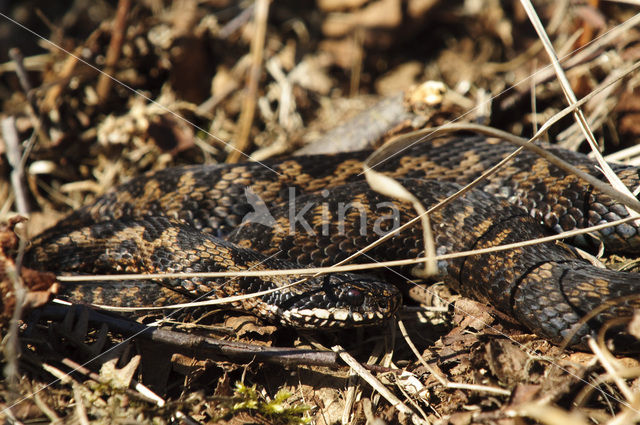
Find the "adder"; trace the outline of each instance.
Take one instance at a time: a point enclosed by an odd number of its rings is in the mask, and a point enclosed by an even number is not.
[[[360,176],[368,151],[328,155],[313,155],[239,164],[180,166],[155,172],[131,180],[70,215],[34,239],[24,262],[35,269],[78,274],[185,272],[295,268],[335,264],[416,215],[411,206],[385,198],[370,189]],[[571,344],[583,348],[586,337],[610,318],[630,315],[640,303],[634,296],[640,292],[637,275],[593,267],[563,245],[552,242],[437,262],[444,280],[460,293],[491,304],[536,333],[558,344],[575,331]],[[284,289],[234,303],[234,307],[289,326],[314,329],[374,325],[392,317],[401,303],[400,290],[387,282],[388,276],[335,273],[311,278],[291,287],[301,276],[273,276],[226,279],[194,278],[65,284],[60,295],[76,302],[139,307],[187,302],[197,298],[213,298],[278,288]],[[438,255],[529,240],[557,232],[609,222],[628,216],[625,207],[530,152],[522,152],[507,166],[462,197],[430,215]],[[507,142],[475,135],[442,137],[413,147],[378,165],[377,170],[397,178],[428,208],[453,193],[514,150]],[[413,225],[367,253],[364,262],[421,256],[421,228]],[[601,230],[597,236],[611,252],[640,253],[640,238],[638,226],[632,222]],[[600,179],[600,170],[583,155],[549,146],[550,151]],[[639,168],[613,164],[614,169],[628,187],[636,188],[640,181]],[[606,308],[582,326],[579,319],[605,302]],[[269,211],[265,220],[242,220],[256,215],[255,207]],[[593,238],[585,237],[573,241],[583,245],[592,243]]]

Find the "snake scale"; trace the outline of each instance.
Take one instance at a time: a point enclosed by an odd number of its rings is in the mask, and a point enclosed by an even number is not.
[[[282,269],[334,264],[416,215],[411,206],[395,202],[369,189],[360,174],[368,151],[304,156],[254,163],[173,167],[136,178],[106,193],[94,203],[77,210],[34,239],[25,257],[25,264],[35,269],[81,274]],[[615,301],[578,330],[570,344],[584,347],[585,337],[609,318],[631,315],[640,301],[629,296],[640,293],[635,274],[598,268],[587,263],[562,244],[548,243],[438,262],[444,281],[461,293],[490,304],[513,317],[535,333],[559,344],[585,314],[607,301]],[[480,186],[430,215],[438,255],[532,239],[556,232],[612,221],[629,215],[623,206],[526,150]],[[400,291],[383,276],[337,273],[312,278],[299,285],[234,303],[235,307],[290,326],[306,328],[329,328],[376,324],[393,316],[401,302]],[[473,135],[441,137],[412,147],[376,166],[377,170],[398,179],[429,208],[475,178],[515,149],[505,141]],[[62,295],[73,301],[124,306],[163,306],[203,297],[221,297],[280,287],[299,280],[300,275],[214,279],[197,278],[63,285]],[[418,257],[422,253],[421,228],[413,225],[367,253],[363,261]],[[598,236],[610,252],[640,252],[640,231],[633,222],[602,230]],[[582,154],[551,147],[552,152],[588,173],[601,178],[598,168]],[[640,182],[638,167],[611,165],[626,185],[634,189]],[[257,212],[256,200],[270,212],[272,221],[242,220],[246,215]],[[574,242],[589,244],[592,238],[587,237]]]

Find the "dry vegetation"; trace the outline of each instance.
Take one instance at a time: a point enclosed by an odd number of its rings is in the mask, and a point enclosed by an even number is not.
[[[143,172],[186,163],[211,163],[254,159],[290,153],[306,145],[332,150],[360,148],[364,139],[383,139],[406,130],[458,120],[480,122],[526,137],[568,105],[544,49],[518,1],[487,0],[448,1],[428,0],[277,1],[177,0],[44,2],[34,0],[11,3],[0,19],[0,120],[0,218],[5,220],[19,212],[30,217],[25,231],[32,235],[117,184]],[[89,316],[87,311],[26,313],[22,323],[8,321],[14,311],[13,258],[19,243],[11,223],[0,230],[3,304],[3,379],[0,384],[0,416],[17,423],[57,422],[62,423],[339,423],[447,423],[552,424],[629,423],[638,420],[640,363],[636,355],[612,357],[608,352],[583,353],[563,350],[526,333],[504,316],[483,305],[452,295],[438,283],[426,290],[416,287],[413,307],[404,309],[400,326],[331,334],[301,333],[262,324],[247,316],[216,314],[202,325],[174,324],[165,335],[129,337],[133,330],[110,318]],[[605,154],[633,147],[640,136],[637,72],[620,77],[640,59],[640,32],[636,26],[616,27],[637,14],[638,7],[615,2],[537,1],[535,7],[564,66],[577,99],[598,92],[581,107]],[[370,135],[367,128],[322,138],[322,134],[399,91],[407,93],[405,102],[391,99],[383,136]],[[573,149],[586,150],[581,132],[570,114],[550,127],[546,139]],[[52,275],[23,276],[32,292],[25,296],[31,306],[41,305],[53,281]],[[445,83],[444,95],[437,105],[428,102],[417,87],[428,79]],[[295,347],[309,351],[282,356],[268,351],[268,347]],[[218,347],[221,340],[251,344],[248,356],[242,346]],[[368,370],[345,364],[354,361],[371,366]]]

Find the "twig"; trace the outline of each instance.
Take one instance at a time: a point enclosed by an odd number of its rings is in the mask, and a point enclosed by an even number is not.
[[[119,0],[116,15],[114,19],[110,42],[106,55],[104,72],[107,74],[112,74],[115,66],[119,58],[124,38],[126,20],[130,7],[130,0]],[[100,74],[96,90],[98,97],[104,101],[109,95],[112,82],[111,78],[104,74]]]
[[[359,88],[363,65],[364,55],[364,50],[363,46],[364,42],[364,29],[361,27],[357,27],[353,35],[352,42],[354,53],[352,56],[350,71],[350,80],[349,97],[356,97]]]
[[[49,130],[49,126],[46,120],[41,119],[40,109],[36,100],[33,89],[29,80],[25,66],[23,54],[17,49],[10,49],[9,54],[15,65],[15,71],[21,86],[24,91],[31,110],[31,118],[33,122],[34,131],[25,150],[20,169],[24,169],[26,159],[37,139],[36,135],[40,136],[44,140],[48,140]],[[12,164],[14,168],[18,167]]]
[[[255,13],[254,19],[255,25],[255,32],[251,47],[252,64],[249,70],[246,93],[238,122],[238,137],[234,145],[235,149],[230,152],[226,162],[230,163],[237,162],[249,145],[249,138],[255,113],[257,91],[263,60],[263,54],[270,0],[256,0]]]
[[[10,179],[15,196],[16,210],[23,215],[28,215],[30,211],[27,194],[27,187],[22,160],[21,149],[19,139],[15,125],[15,119],[12,117],[6,117],[1,121],[2,133],[5,143],[7,158],[12,168]]]
[[[255,7],[255,3],[245,8],[242,12],[228,22],[222,27],[218,33],[218,37],[222,39],[226,39],[248,21],[252,16],[254,12]]]
[[[587,341],[589,347],[597,357],[603,367],[612,378],[620,391],[630,403],[634,403],[636,399],[634,393],[624,381],[621,376],[617,372],[616,367],[612,364],[610,355],[606,355],[603,350],[593,338],[589,337]]]
[[[15,64],[15,71],[19,82],[26,96],[30,106],[34,115],[38,116],[38,108],[33,91],[32,90],[32,86],[29,80],[26,70],[24,66],[24,58],[22,54],[19,49],[15,48],[11,48],[9,51],[9,55]]]
[[[228,360],[234,362],[242,362],[253,361],[273,363],[284,365],[311,365],[337,368],[342,366],[338,361],[338,357],[334,352],[284,347],[268,347],[230,341],[226,341],[151,327],[116,316],[89,309],[88,314],[89,321],[95,323],[105,323],[111,330],[128,335],[132,335],[168,345],[174,348],[199,356],[223,356]],[[48,305],[39,310],[43,318],[53,320],[62,320],[69,311],[69,306],[53,305]]]
[[[46,415],[51,422],[51,424],[62,424],[62,418],[60,418],[52,408],[50,408],[42,398],[39,393],[35,393],[33,398],[34,402],[39,409]]]
[[[486,392],[506,396],[511,396],[511,391],[500,388],[482,385],[451,382],[438,371],[429,365],[420,354],[415,346],[409,337],[408,333],[402,321],[398,319],[398,324],[405,341],[417,359],[443,386],[447,388],[464,389],[481,392]]]
[[[75,401],[75,405],[76,417],[81,425],[89,425],[89,420],[87,414],[86,408],[85,408],[81,391],[81,387],[79,383],[74,382],[72,385],[72,389]]]
[[[339,344],[331,348],[332,350],[339,355],[341,359],[347,363],[352,369],[356,373],[380,394],[394,407],[399,411],[411,417],[415,422],[416,418],[422,422],[413,411],[400,400],[371,373],[343,349]]]
[[[532,402],[516,406],[506,411],[507,417],[528,417],[545,424],[582,425],[588,425],[590,422],[578,414],[572,413],[558,407],[552,406],[548,404],[543,404]]]
[[[45,53],[41,54],[35,54],[30,56],[24,57],[22,65],[24,69],[28,71],[39,72],[43,72],[47,68],[47,64],[51,63],[52,59],[50,53]],[[3,63],[0,64],[0,75],[9,72],[16,72],[17,66],[14,60]]]
[[[19,381],[19,363],[18,356],[20,352],[19,334],[20,322],[25,301],[28,292],[20,278],[16,265],[10,262],[6,262],[4,271],[8,280],[12,281],[15,301],[15,306],[9,323],[9,327],[6,338],[2,346],[2,350],[5,358],[6,364],[4,368],[4,375],[7,380],[9,388],[9,396],[13,398],[13,395],[18,393],[17,389],[17,385]],[[23,249],[24,245],[21,243],[20,248]]]
[[[347,388],[346,393],[344,397],[344,406],[342,414],[341,423],[344,424],[348,424],[352,422],[353,417],[352,413],[354,409],[354,405],[357,400],[361,395],[362,391],[359,384],[360,380],[357,374],[351,370],[346,384]]]
[[[63,51],[67,56],[61,68],[57,73],[56,77],[56,81],[47,91],[41,103],[41,109],[44,113],[55,109],[65,86],[72,77],[76,71],[77,64],[83,64],[97,72],[101,73],[98,68],[81,58],[83,50],[89,46],[93,46],[98,38],[102,35],[108,22],[104,22],[98,29],[94,30],[83,44],[76,47],[71,51],[64,49],[48,40],[44,39],[47,43],[59,50]]]
[[[565,74],[549,39],[530,0],[520,0],[539,37],[542,42],[553,65],[558,80],[561,86],[567,101],[571,105],[577,104],[577,99]],[[632,198],[634,194],[626,187],[600,154],[598,148],[595,138],[589,127],[586,119],[581,109],[576,109],[574,113],[574,117],[596,157],[596,159],[604,175],[614,188]],[[628,210],[630,215],[640,215],[636,207],[636,211]]]

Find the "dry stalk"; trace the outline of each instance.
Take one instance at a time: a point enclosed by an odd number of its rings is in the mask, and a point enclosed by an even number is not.
[[[489,386],[482,385],[458,383],[449,381],[445,376],[442,376],[440,372],[430,366],[422,357],[410,338],[406,329],[402,321],[398,319],[398,325],[405,340],[405,341],[419,362],[446,388],[459,389],[463,389],[480,392],[485,392],[505,396],[511,396],[511,391]]]
[[[569,105],[573,105],[577,103],[577,99],[564,72],[549,38],[530,0],[520,0],[542,43],[553,65],[557,77]],[[577,108],[574,113],[574,117],[589,144],[604,175],[614,188],[633,199],[633,195],[606,162],[600,153],[594,136],[581,109]],[[640,216],[640,211],[636,207],[634,211],[628,209],[630,215],[635,216]]]
[[[119,0],[116,15],[112,27],[111,38],[106,55],[104,74],[100,74],[96,90],[98,97],[103,101],[108,98],[112,81],[106,74],[113,74],[115,65],[119,59],[124,37],[126,26],[126,20],[131,4],[131,0]]]
[[[339,355],[341,359],[347,363],[357,375],[361,377],[365,381],[380,394],[394,407],[400,412],[409,416],[414,420],[418,419],[418,423],[423,423],[428,424],[427,421],[420,420],[408,406],[407,406],[399,399],[370,372],[366,369],[354,358],[343,349],[340,345],[332,346],[332,350]]]
[[[629,403],[634,403],[637,397],[631,389],[626,384],[622,377],[618,373],[617,369],[611,360],[615,361],[609,353],[609,355],[605,354],[606,348],[598,344],[595,339],[588,337],[588,343],[589,347],[596,356],[603,367],[612,378],[613,381]]]
[[[238,122],[238,135],[234,146],[234,150],[230,152],[227,158],[227,162],[232,163],[238,161],[249,146],[249,139],[255,112],[258,84],[262,67],[264,44],[265,40],[270,0],[256,0],[254,20],[256,26],[254,36],[251,45],[251,52],[252,64],[250,68],[247,83],[246,93]]]

